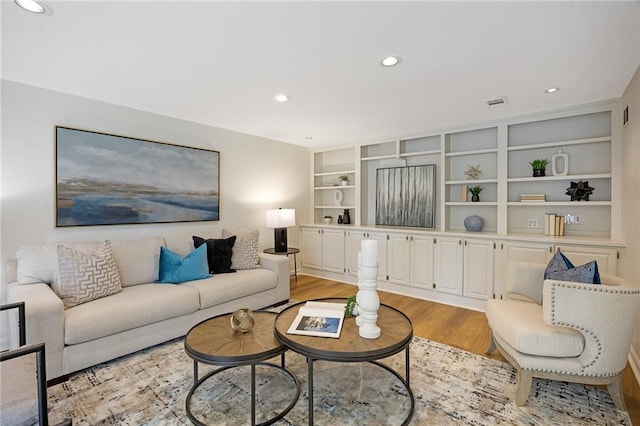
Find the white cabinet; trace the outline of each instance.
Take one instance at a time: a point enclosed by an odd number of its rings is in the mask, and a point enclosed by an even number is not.
[[[492,240],[476,239],[465,239],[463,253],[464,262],[463,275],[464,282],[463,287],[463,295],[481,299],[489,299],[493,297],[494,275],[494,243]]]
[[[310,228],[301,228],[301,265],[305,267],[340,273],[345,273],[345,232],[341,230]]]
[[[582,265],[590,261],[595,260],[597,261],[599,272],[614,275],[618,275],[618,268],[619,250],[615,248],[584,246],[556,245],[556,251],[560,251],[576,266]]]
[[[388,250],[387,257],[388,261],[387,280],[392,283],[405,285],[409,285],[410,278],[411,256],[411,252],[410,239],[409,235],[401,234],[393,234],[389,236],[388,243]]]
[[[461,238],[437,237],[435,247],[435,289],[438,291],[458,295],[462,295],[463,281],[463,247]]]
[[[427,289],[432,289],[434,281],[434,238],[431,236],[412,235],[410,238],[411,250],[410,285]]]
[[[346,240],[346,268],[348,273],[353,276],[357,277],[358,271],[358,254],[361,250],[361,241],[364,239],[372,239],[378,241],[378,273],[377,280],[386,280],[387,262],[387,238],[386,234],[366,231],[347,231]]]
[[[493,297],[494,251],[494,245],[493,240],[437,237],[435,259],[436,265],[436,291],[476,298],[487,299]]]

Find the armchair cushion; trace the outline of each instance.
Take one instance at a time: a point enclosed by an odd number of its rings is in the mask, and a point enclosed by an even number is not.
[[[558,251],[549,262],[545,270],[544,279],[549,279],[594,284],[600,284],[601,282],[597,263],[595,260],[580,266],[575,267],[571,261],[559,251]]]
[[[584,337],[579,331],[567,327],[550,325],[543,320],[542,306],[530,302],[518,300],[502,300],[492,299],[487,302],[486,315],[490,326],[494,334],[499,336],[517,351],[528,355],[552,357],[574,357],[580,355],[583,351],[585,346]]]

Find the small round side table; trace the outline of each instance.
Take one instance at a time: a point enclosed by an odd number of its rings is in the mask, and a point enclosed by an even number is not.
[[[264,250],[264,253],[270,254],[281,255],[286,255],[287,257],[291,254],[293,254],[294,258],[294,272],[296,283],[297,281],[297,260],[296,255],[300,252],[300,248],[288,247],[286,252],[277,252],[276,253],[275,248],[269,248]]]

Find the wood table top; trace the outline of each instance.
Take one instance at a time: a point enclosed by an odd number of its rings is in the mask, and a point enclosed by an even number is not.
[[[194,326],[188,333],[185,339],[185,350],[190,357],[200,362],[221,365],[241,365],[253,363],[271,358],[285,351],[286,347],[275,338],[273,330],[276,314],[271,312],[254,311],[253,315],[255,323],[251,331],[244,333],[237,333],[232,330],[230,324],[230,314],[225,314],[205,320]]]
[[[411,322],[408,317],[398,310],[390,306],[381,304],[378,313],[377,325],[381,330],[381,336],[376,339],[367,339],[360,337],[358,328],[353,317],[344,319],[340,338],[334,338],[287,334],[287,331],[297,315],[299,310],[307,302],[301,302],[282,311],[277,317],[275,323],[275,336],[292,350],[311,358],[343,362],[369,361],[390,356],[402,350],[410,343],[413,336],[413,330]],[[317,300],[322,302],[341,303],[346,304],[346,298],[330,298]]]

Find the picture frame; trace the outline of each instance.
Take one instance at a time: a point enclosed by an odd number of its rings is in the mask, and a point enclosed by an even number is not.
[[[216,151],[60,126],[55,126],[56,156],[55,160],[56,202],[56,227],[210,221],[219,221],[219,175],[220,153]]]
[[[426,165],[382,168],[376,170],[376,210],[375,225],[414,227],[434,228],[435,224],[435,164]]]

